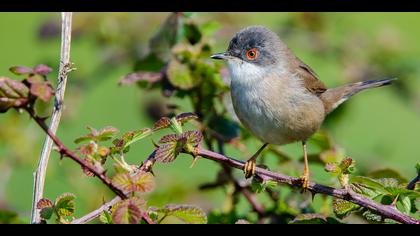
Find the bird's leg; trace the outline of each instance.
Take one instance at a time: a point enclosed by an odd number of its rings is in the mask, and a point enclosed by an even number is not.
[[[265,143],[251,158],[246,161],[244,168],[245,178],[249,178],[255,175],[256,160],[257,158],[264,149],[268,144],[269,143]]]
[[[309,186],[309,169],[307,155],[307,151],[306,140],[305,140],[303,141],[302,141],[304,157],[304,169],[303,174],[300,179],[301,179],[302,185],[302,192],[304,192]]]

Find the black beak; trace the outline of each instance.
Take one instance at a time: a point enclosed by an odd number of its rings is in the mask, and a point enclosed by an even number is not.
[[[211,56],[212,59],[221,60],[225,60],[230,58],[231,56],[226,52],[222,53],[218,53]]]

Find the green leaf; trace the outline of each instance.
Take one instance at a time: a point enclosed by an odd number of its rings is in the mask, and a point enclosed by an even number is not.
[[[368,221],[377,222],[381,222],[383,218],[382,217],[382,216],[372,212],[373,211],[367,210],[362,214]]]
[[[333,210],[336,216],[342,219],[343,218],[347,216],[351,213],[355,211],[360,209],[361,207],[358,205],[348,201],[336,198],[334,198],[333,201]]]
[[[204,36],[211,36],[216,30],[220,28],[221,24],[215,21],[211,21],[203,24],[199,26],[200,30]]]
[[[91,133],[89,133],[76,139],[74,142],[77,144],[83,142],[89,141],[100,142],[110,140],[118,131],[119,130],[113,127],[109,126],[99,130],[99,131],[91,127],[87,127],[87,129],[91,131]]]
[[[277,182],[272,180],[266,180],[262,181],[256,178],[252,178],[251,186],[251,190],[256,193],[260,193],[265,191],[268,187],[270,189],[275,187],[277,186]]]
[[[322,215],[318,214],[313,214],[307,213],[309,214],[301,214],[295,217],[289,224],[340,224],[342,223],[338,220],[332,217],[326,217]]]
[[[100,215],[99,219],[100,221],[101,222],[105,224],[112,224],[113,222],[112,223],[112,218],[111,214],[107,211],[103,211]]]
[[[351,176],[350,178],[350,182],[353,183],[358,183],[370,188],[374,190],[383,194],[390,194],[390,193],[382,184],[375,180],[367,177],[361,176]]]
[[[65,193],[56,198],[55,205],[55,211],[58,216],[61,217],[65,216],[69,216],[73,214],[75,210],[75,195],[70,193]]]
[[[198,83],[200,81],[193,77],[190,68],[185,64],[180,63],[177,59],[173,59],[169,62],[167,70],[167,76],[169,81],[173,86],[184,90],[188,90],[194,88]]]
[[[157,211],[166,215],[167,216],[172,216],[176,217],[185,223],[190,224],[206,224],[207,222],[207,217],[205,213],[199,208],[194,206],[188,205],[177,205],[169,204],[164,207],[164,208],[157,210]]]
[[[203,35],[197,25],[191,22],[192,23],[188,23],[184,24],[183,31],[184,29],[184,35],[189,42],[189,43],[193,45],[201,41]]]
[[[369,177],[376,179],[387,178],[392,178],[397,179],[399,183],[405,183],[409,181],[404,177],[397,171],[393,169],[387,168],[383,169],[382,169],[374,171],[370,173],[369,172]]]
[[[118,204],[115,210],[112,215],[112,221],[117,224],[135,224],[139,223],[142,218],[142,215],[143,211],[140,207],[145,203],[137,197],[134,197],[123,201]]]
[[[160,60],[164,61],[168,61],[170,56],[170,50],[178,41],[178,37],[179,30],[181,26],[181,15],[177,13],[171,13],[164,22],[161,26],[156,34],[150,39],[149,44],[150,53],[157,56]]]
[[[134,143],[151,135],[153,132],[152,130],[148,128],[143,128],[145,129],[142,129],[127,133],[123,136],[125,143],[124,148],[126,148]]]
[[[402,212],[407,215],[409,215],[411,210],[412,205],[411,202],[410,198],[407,196],[403,196],[401,197],[400,197],[398,202],[400,202],[402,207]]]
[[[40,211],[40,214],[41,218],[46,220],[50,219],[54,211],[54,208],[48,207],[44,207],[46,208],[42,208]]]

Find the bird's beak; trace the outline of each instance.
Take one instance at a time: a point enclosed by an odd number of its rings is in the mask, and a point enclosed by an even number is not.
[[[226,52],[222,53],[218,53],[211,56],[212,59],[221,60],[226,60],[231,58],[233,56],[228,55],[230,54]]]

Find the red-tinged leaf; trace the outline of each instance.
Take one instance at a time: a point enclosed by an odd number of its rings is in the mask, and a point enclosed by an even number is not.
[[[45,65],[41,64],[36,66],[35,66],[33,70],[33,73],[42,75],[46,75],[52,72],[52,68],[49,67]]]
[[[50,200],[46,198],[42,198],[44,199],[39,200],[36,206],[37,209],[42,209],[46,207],[52,207],[50,208],[54,207],[54,203]]]
[[[166,163],[171,162],[176,159],[176,158],[180,153],[183,149],[183,148],[186,143],[186,139],[185,138],[181,138],[176,141],[170,142],[169,142],[160,146],[157,148],[155,156],[156,160],[162,162],[162,163]]]
[[[163,136],[159,141],[159,143],[163,143],[176,142],[179,138],[180,137],[176,134],[170,134]]]
[[[117,129],[113,127],[106,127],[100,130],[99,131],[91,127],[86,127],[92,132],[78,138],[74,141],[76,144],[87,141],[92,141],[99,142],[106,141],[110,139],[114,136],[114,134],[118,132],[118,129]]]
[[[34,74],[30,76],[25,80],[31,84],[38,83],[44,83],[46,80],[45,79],[42,75],[36,74]]]
[[[171,123],[170,118],[166,117],[163,117],[157,121],[154,125],[153,130],[155,131],[170,127]]]
[[[31,84],[30,92],[33,96],[37,97],[43,101],[46,102],[48,102],[54,94],[54,91],[50,84],[46,82],[37,82],[39,83],[35,83]]]
[[[118,173],[120,174],[116,174],[112,179],[112,183],[117,187],[122,190],[126,193],[131,193],[133,190],[133,185],[132,180],[129,174],[127,173]]]
[[[192,130],[194,131],[188,131],[184,132],[181,136],[186,138],[186,143],[187,143],[195,147],[196,146],[201,143],[203,137],[201,132],[196,130]]]
[[[15,98],[24,98],[28,96],[28,91],[29,93],[28,87],[26,86],[21,82],[5,77],[0,77],[0,97]]]
[[[333,163],[327,163],[324,168],[327,172],[336,173],[340,173],[340,171],[341,171],[339,167]]]
[[[163,79],[163,74],[158,72],[133,72],[135,73],[131,73],[125,76],[119,81],[119,85],[130,85],[136,83],[143,84],[141,83],[152,84],[157,83]]]
[[[90,144],[82,145],[78,148],[79,153],[82,155],[86,156],[90,156],[94,154],[95,152],[95,146],[97,146],[93,143],[88,143]]]
[[[145,172],[140,172],[133,176],[132,178],[134,189],[134,191],[144,193],[150,192],[153,190],[154,186],[154,178],[152,174]]]
[[[103,146],[99,146],[97,152],[101,157],[105,157],[109,155],[110,151],[111,150],[107,147]]]
[[[143,211],[139,205],[139,198],[134,197],[136,198],[128,199],[126,200],[118,204],[118,205],[113,213],[112,217],[112,221],[117,224],[135,224],[139,223],[142,218]]]
[[[185,112],[187,113],[182,113],[176,116],[176,120],[182,125],[191,120],[198,119],[198,117],[195,113],[189,112]]]
[[[34,72],[33,71],[31,68],[30,68],[22,66],[14,66],[8,69],[13,73],[17,75],[26,75]]]

